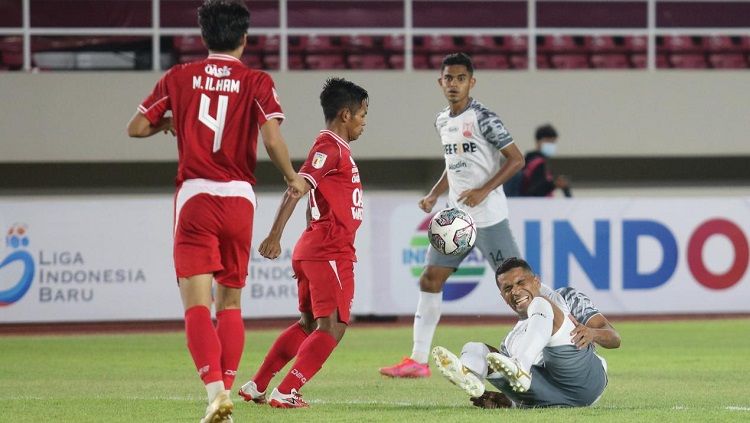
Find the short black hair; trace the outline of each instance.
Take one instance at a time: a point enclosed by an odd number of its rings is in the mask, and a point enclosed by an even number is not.
[[[474,69],[471,57],[465,53],[461,52],[456,53],[452,53],[444,56],[441,67],[441,75],[446,66],[457,65],[463,65],[468,69],[469,74],[473,75]]]
[[[500,275],[505,273],[515,268],[521,268],[528,271],[533,274],[534,273],[530,265],[524,260],[520,258],[516,257],[509,257],[502,262],[497,269],[495,275],[496,280]]]
[[[368,100],[368,92],[363,88],[352,82],[342,78],[333,77],[326,80],[322,91],[320,95],[320,100],[326,122],[330,122],[334,120],[341,109],[347,108],[354,114],[360,109],[362,102]]]
[[[249,26],[250,13],[243,0],[205,0],[202,6],[198,7],[198,20],[201,30],[201,34],[209,50],[223,52],[231,51],[239,47],[242,43],[243,37],[246,37]]]
[[[539,126],[536,130],[535,136],[536,142],[546,138],[557,138],[558,134],[555,128],[550,124],[544,124],[546,125]]]

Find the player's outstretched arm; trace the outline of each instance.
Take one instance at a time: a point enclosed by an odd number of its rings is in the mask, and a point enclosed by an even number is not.
[[[290,190],[291,195],[299,197],[305,193],[306,183],[303,178],[296,173],[291,163],[287,146],[281,134],[279,123],[278,119],[269,119],[261,128],[261,133],[266,150],[275,166],[280,170]]]
[[[444,171],[439,179],[426,196],[419,200],[418,205],[424,212],[429,213],[431,212],[439,197],[447,191],[449,187],[447,176],[447,170]]]
[[[584,325],[580,323],[571,315],[570,317],[577,326],[571,333],[572,341],[578,348],[585,348],[589,343],[593,342],[605,348],[610,349],[619,348],[621,343],[621,339],[619,334],[616,329],[612,326],[605,316],[600,313],[591,317]]]
[[[258,250],[263,257],[271,259],[276,259],[281,254],[281,246],[280,242],[284,229],[296,206],[300,198],[291,194],[288,189],[284,195],[268,235],[261,243]],[[307,190],[309,190],[309,185],[306,184]]]
[[[141,112],[136,112],[129,122],[127,128],[127,132],[130,137],[139,138],[149,137],[159,132],[163,132],[165,133],[170,132],[175,135],[171,117],[162,117],[157,126],[152,126],[149,120]]]

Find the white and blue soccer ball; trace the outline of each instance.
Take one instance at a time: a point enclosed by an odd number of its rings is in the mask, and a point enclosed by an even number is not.
[[[429,224],[428,231],[428,237],[431,244],[434,249],[443,254],[450,255],[462,255],[470,250],[475,245],[477,234],[476,227],[473,218],[464,210],[457,208],[447,208],[440,211],[434,215]]]

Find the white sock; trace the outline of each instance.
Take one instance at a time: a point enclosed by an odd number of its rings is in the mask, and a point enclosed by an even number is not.
[[[461,351],[460,360],[463,366],[475,374],[481,379],[486,379],[488,372],[488,366],[486,358],[491,351],[486,344],[479,342],[470,342],[465,344]]]
[[[547,300],[541,297],[538,297],[533,299],[527,310],[528,316],[528,325],[525,332],[518,341],[518,347],[516,350],[521,352],[516,358],[517,358],[524,371],[529,372],[531,365],[535,362],[550,339],[552,335],[553,322],[554,316],[552,306]]]
[[[429,293],[420,291],[420,295],[413,327],[413,349],[411,358],[420,363],[427,363],[429,352],[434,334],[441,315],[442,293]]]
[[[218,394],[225,391],[224,382],[221,380],[209,383],[205,385],[207,393],[208,399],[209,404],[215,399]]]

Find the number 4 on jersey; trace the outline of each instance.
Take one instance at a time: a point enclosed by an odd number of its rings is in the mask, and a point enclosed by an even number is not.
[[[218,100],[218,105],[216,118],[212,117],[209,112],[211,101],[210,97],[204,94],[201,94],[201,100],[198,117],[201,122],[214,132],[213,149],[214,154],[220,149],[221,145],[224,126],[225,122],[228,103],[228,96],[219,95]]]

